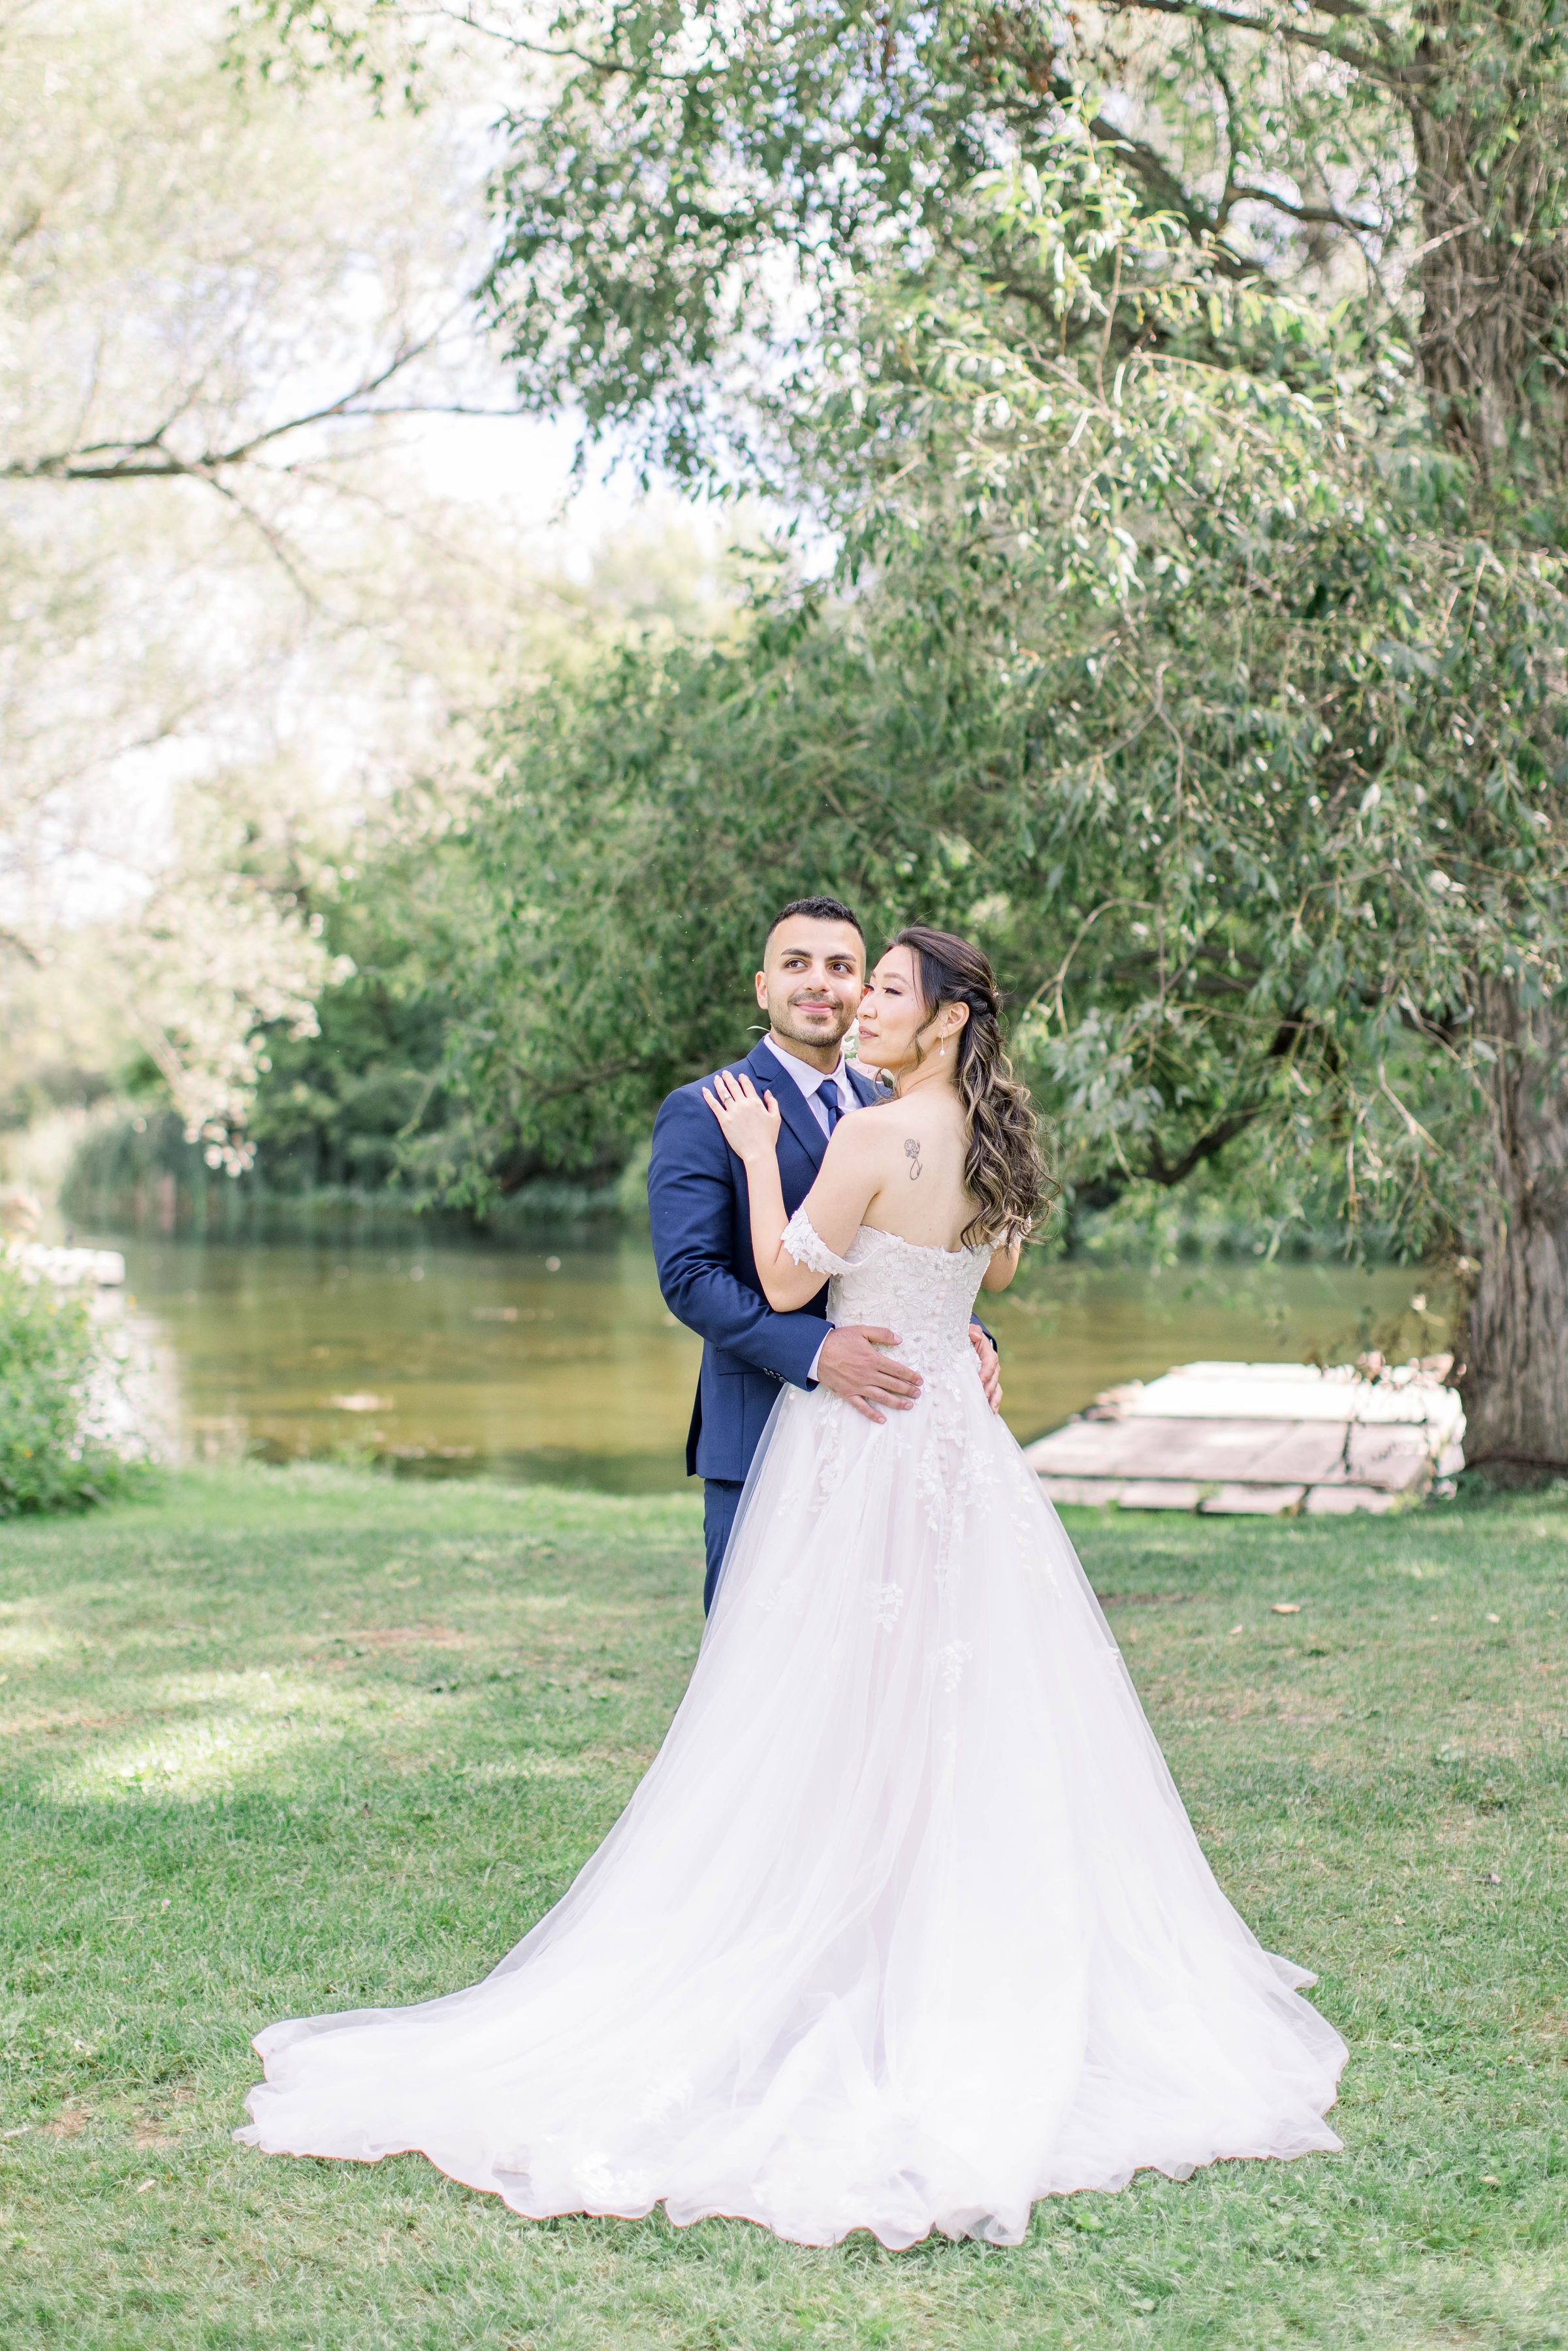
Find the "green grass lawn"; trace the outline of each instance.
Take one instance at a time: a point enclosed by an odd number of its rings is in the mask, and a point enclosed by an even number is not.
[[[631,1792],[682,1691],[699,1629],[698,1505],[404,1482],[314,1469],[182,1478],[152,1500],[88,1520],[0,1529],[0,1710],[6,1756],[0,2014],[0,2346],[122,2351],[264,2346],[405,2351],[904,2346],[1536,2346],[1568,2342],[1568,1498],[1465,1500],[1394,1520],[1284,1522],[1078,1514],[1075,1531],[1220,1878],[1266,1943],[1320,1970],[1319,2000],[1353,2050],[1338,2117],[1347,2151],[1288,2166],[1239,2165],[1042,2206],[1024,2248],[795,2249],[740,2222],[524,2221],[408,2156],[370,2168],[264,2157],[230,2140],[256,2068],[247,2036],[277,2016],[427,1997],[482,1974],[567,1884]]]

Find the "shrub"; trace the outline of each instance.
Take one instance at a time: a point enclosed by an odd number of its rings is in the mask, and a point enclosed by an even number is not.
[[[47,1284],[29,1282],[0,1259],[0,1520],[27,1514],[83,1509],[123,1495],[142,1474],[141,1464],[124,1460],[92,1427],[92,1387],[102,1375],[100,1345],[81,1301],[58,1294]]]

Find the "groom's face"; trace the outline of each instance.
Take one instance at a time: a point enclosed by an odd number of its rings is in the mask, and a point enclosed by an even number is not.
[[[838,1043],[854,1021],[864,986],[865,949],[859,933],[852,925],[806,917],[792,917],[776,926],[767,945],[763,969],[756,975],[757,1000],[774,1033],[803,1044],[825,1048]]]

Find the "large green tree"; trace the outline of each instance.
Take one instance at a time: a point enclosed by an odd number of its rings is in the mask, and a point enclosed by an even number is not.
[[[1019,1040],[1051,1087],[1068,1152],[1084,1183],[1166,1182],[1240,1154],[1337,1171],[1346,1213],[1393,1201],[1413,1233],[1446,1224],[1476,1266],[1465,1351],[1472,1454],[1532,1467],[1568,1461],[1568,1002],[1564,991],[1568,773],[1564,751],[1564,49],[1554,0],[1277,6],[1134,0],[1067,17],[1036,5],[572,5],[505,21],[517,57],[550,59],[510,119],[489,304],[509,334],[520,390],[695,475],[767,479],[837,536],[838,596],[779,595],[745,650],[657,664],[560,718],[551,774],[514,737],[495,802],[535,964],[594,976],[575,998],[585,1030],[619,1004],[624,1054],[673,1070],[660,1004],[680,936],[720,935],[769,842],[779,879],[815,862],[893,912],[952,910],[994,928],[1030,985]],[[266,13],[293,45],[346,37],[342,19],[282,1]]]

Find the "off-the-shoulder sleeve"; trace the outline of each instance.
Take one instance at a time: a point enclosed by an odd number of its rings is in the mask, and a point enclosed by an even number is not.
[[[782,1248],[797,1263],[826,1275],[843,1274],[852,1270],[847,1260],[830,1250],[816,1231],[802,1207],[797,1210],[787,1225],[781,1238]]]

